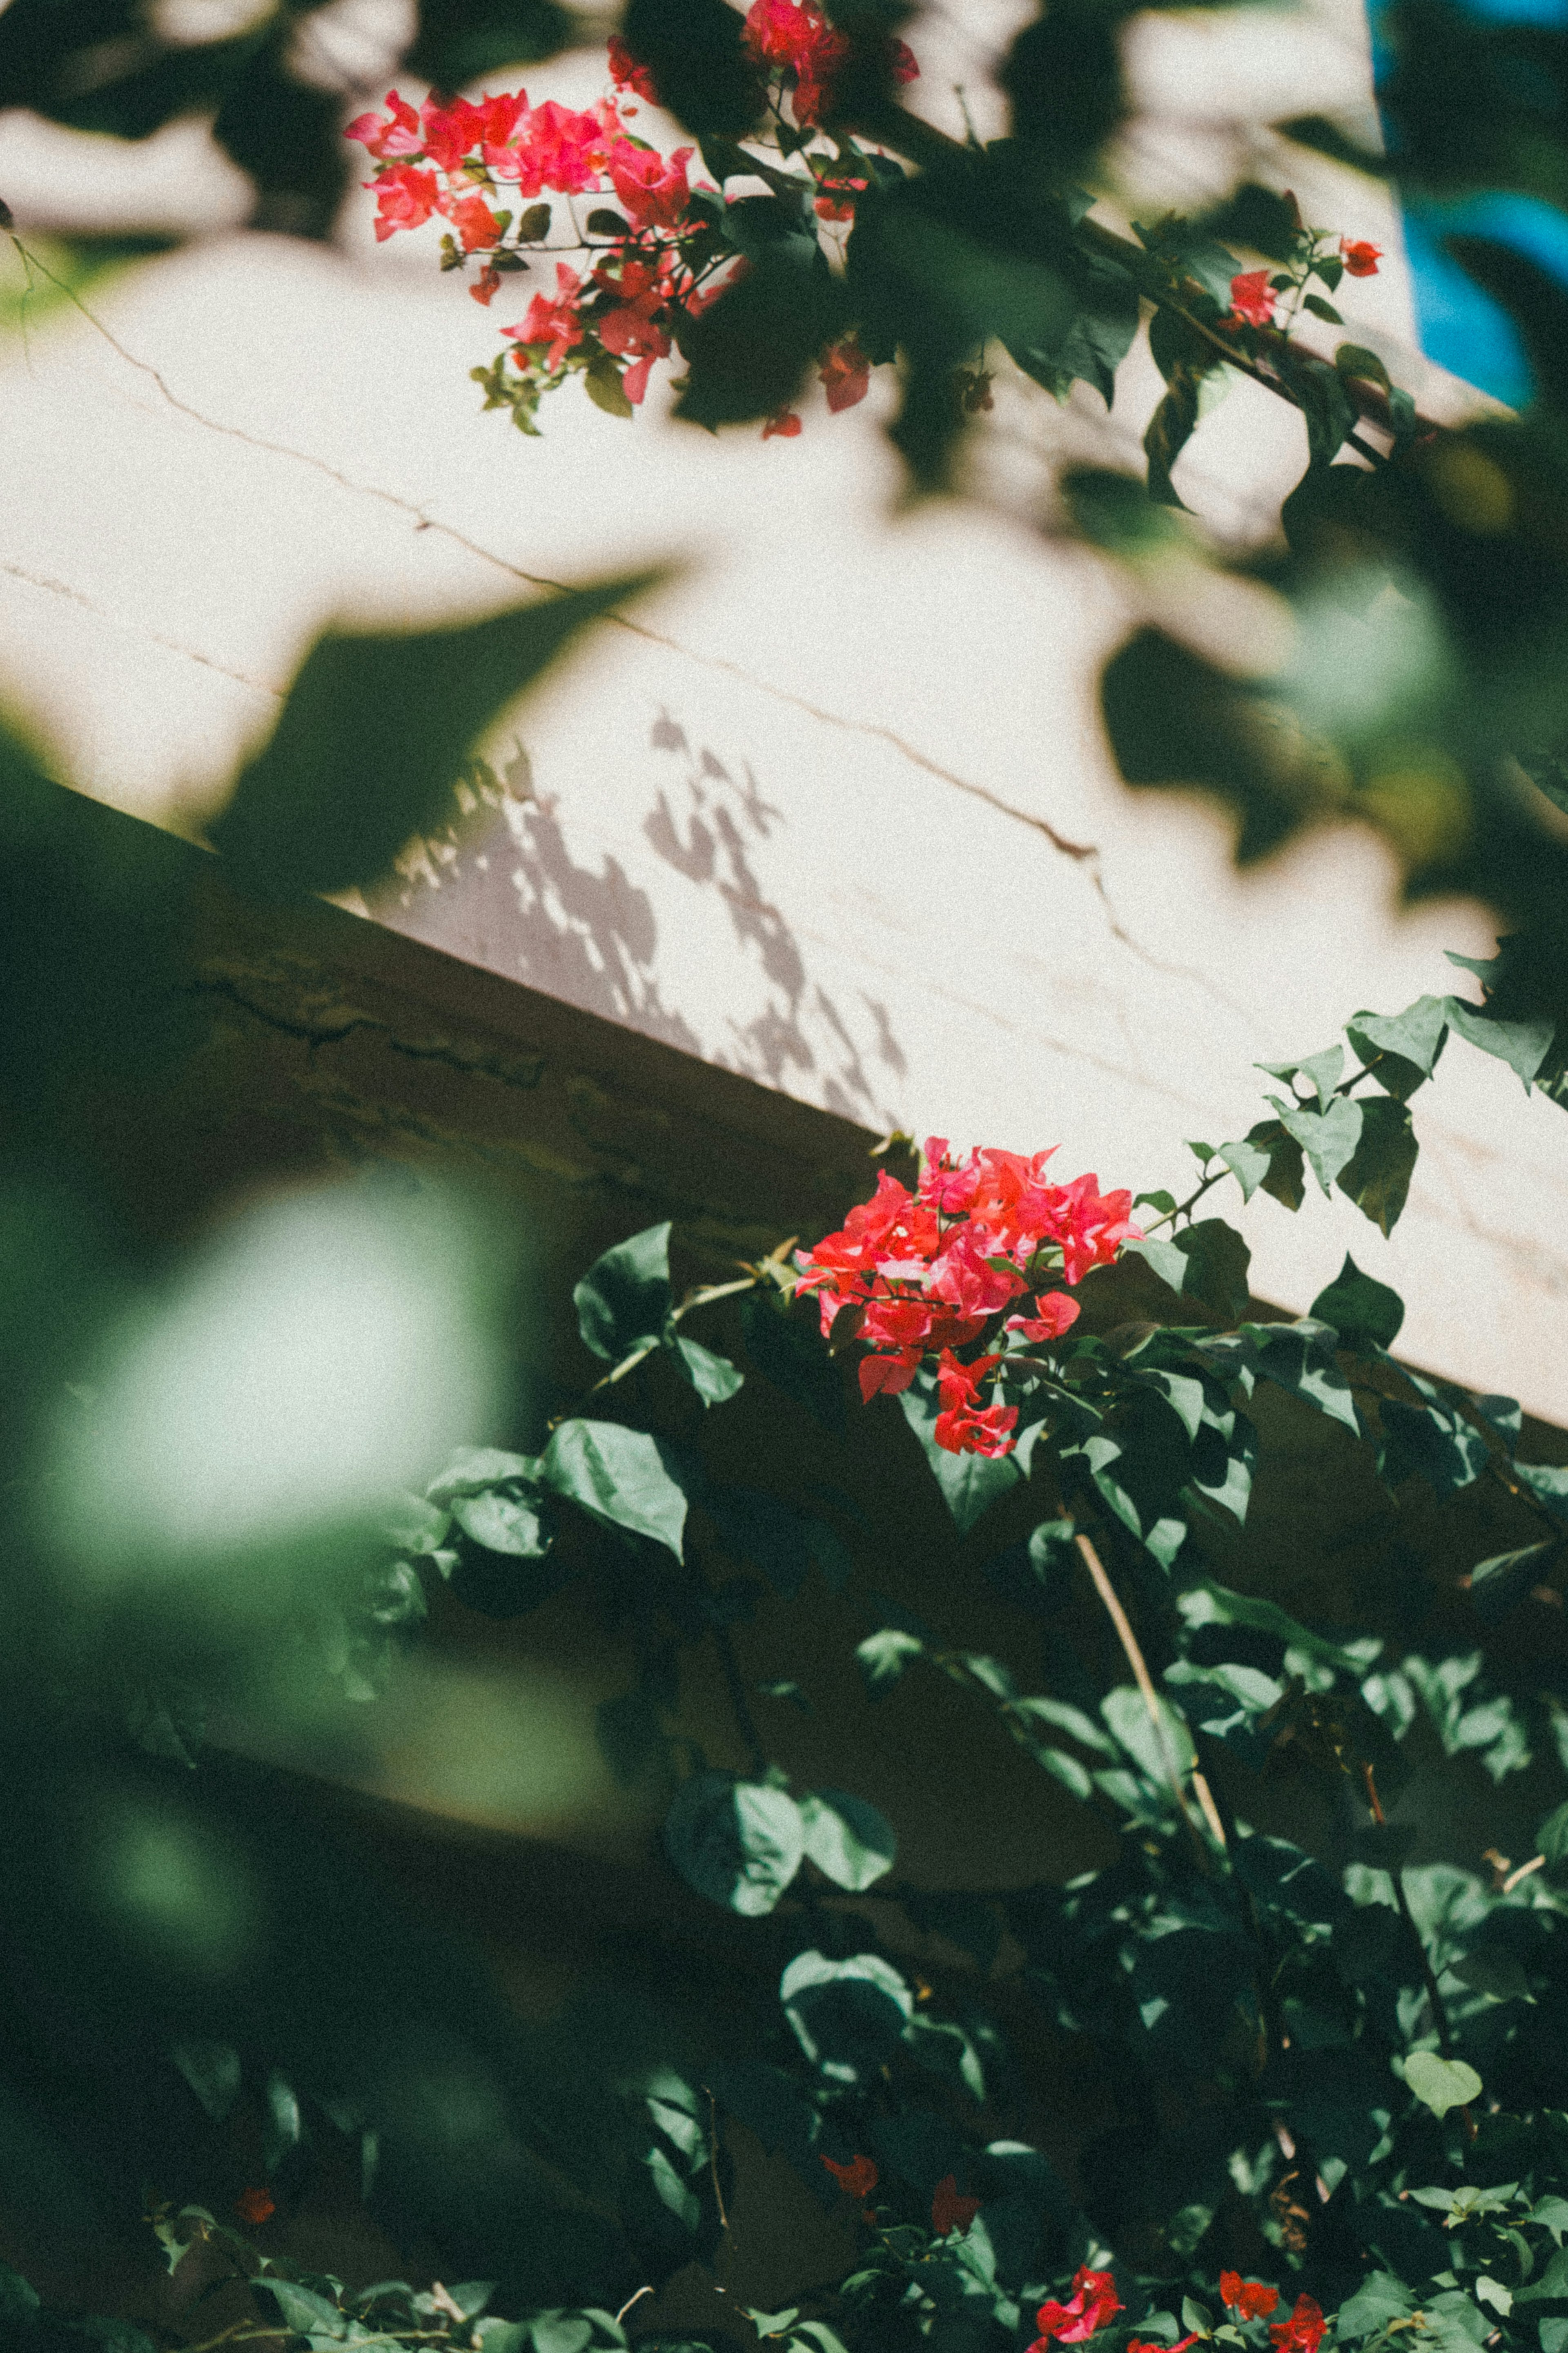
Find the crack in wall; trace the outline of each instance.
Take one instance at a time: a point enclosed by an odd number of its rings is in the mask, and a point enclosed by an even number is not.
[[[1162,959],[1131,934],[1115,910],[1104,876],[1101,847],[1074,840],[1045,818],[932,759],[891,728],[828,710],[722,656],[706,654],[614,609],[601,616],[604,622],[702,668],[721,672],[826,726],[884,744],[918,769],[1039,834],[1058,856],[1085,868],[1112,937],[1140,961],[1166,976],[1186,980],[1245,1019],[1248,1011],[1198,968]],[[429,530],[520,584],[558,594],[572,593],[572,584],[526,571],[395,491],[358,480],[315,455],[211,417],[175,394],[157,366],[131,352],[79,298],[13,234],[10,239],[24,263],[41,270],[124,364],[152,380],[169,406],[207,430],[313,470],[353,495],[369,498],[411,518],[416,530]]]
[[[209,965],[194,985],[192,993],[221,997],[276,1030],[308,1044],[312,1054],[321,1047],[338,1045],[359,1031],[376,1035],[390,1050],[416,1060],[443,1064],[467,1075],[483,1076],[526,1092],[538,1089],[547,1067],[543,1056],[504,1058],[479,1049],[467,1050],[437,1036],[408,1037],[374,1015],[346,1007],[336,1018],[323,1013],[313,1019],[303,1007],[290,1014],[248,992],[241,977]],[[264,968],[249,976],[263,987],[285,988],[290,985],[284,974]]]

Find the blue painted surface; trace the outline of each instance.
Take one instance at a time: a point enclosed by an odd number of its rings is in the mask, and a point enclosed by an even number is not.
[[[1465,380],[1515,407],[1527,404],[1534,389],[1531,373],[1521,341],[1507,312],[1488,296],[1443,249],[1442,239],[1451,234],[1474,235],[1512,247],[1568,286],[1568,215],[1542,200],[1498,192],[1450,204],[1404,199],[1404,223],[1419,343],[1428,357]],[[1546,28],[1568,27],[1568,0],[1463,0],[1468,14],[1489,24],[1516,24]],[[1379,80],[1388,58],[1378,35],[1378,0],[1372,0],[1373,66]]]

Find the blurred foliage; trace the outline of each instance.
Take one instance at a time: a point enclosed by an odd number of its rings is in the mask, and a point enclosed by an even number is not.
[[[740,2126],[858,2234],[857,2267],[745,2324],[801,2353],[982,2353],[1023,2345],[1035,2305],[1083,2263],[1114,2273],[1106,2353],[1214,2337],[1263,2351],[1215,2295],[1224,2269],[1262,2271],[1373,2347],[1560,2353],[1568,2342],[1568,1651],[1562,1639],[1568,1470],[1537,1459],[1517,1401],[1432,1379],[1392,1355],[1401,1303],[1347,1258],[1309,1317],[1254,1312],[1243,1240],[1207,1197],[1232,1180],[1298,1212],[1314,1187],[1388,1231],[1402,1210],[1419,1148],[1412,1105],[1450,1040],[1568,1102],[1568,434],[1563,292],[1541,264],[1494,237],[1453,250],[1519,324],[1537,380],[1524,413],[1442,433],[1353,345],[1231,330],[1232,285],[1248,251],[1299,269],[1303,305],[1336,324],[1330,254],[1307,258],[1283,192],[1242,188],[1212,218],[1108,231],[1095,216],[1130,11],[1058,0],[1024,28],[1002,69],[1011,135],[961,146],[897,106],[887,87],[885,11],[839,8],[853,116],[835,127],[867,165],[842,271],[807,216],[808,191],[767,188],[722,206],[752,269],[692,330],[683,411],[709,427],[771,414],[823,342],[850,323],[901,370],[896,442],[923,491],[959,481],[965,434],[981,428],[952,382],[993,344],[1055,396],[1076,381],[1109,400],[1141,321],[1164,385],[1142,479],[1081,473],[1062,485],[1072,526],[1136,574],[1218,559],[1181,508],[1183,455],[1222,369],[1239,365],[1301,415],[1305,468],[1279,534],[1238,569],[1284,602],[1290,651],[1266,677],[1145,628],[1110,665],[1105,723],[1130,783],[1212,794],[1233,816],[1242,856],[1347,816],[1394,849],[1406,889],[1474,893],[1506,932],[1479,995],[1350,1017],[1342,1041],[1270,1068],[1263,1117],[1233,1141],[1194,1145],[1198,1180],[1124,1263],[1085,1283],[1026,1450],[958,1465],[933,1444],[928,1398],[846,1414],[841,1367],[792,1303],[788,1246],[737,1279],[679,1289],[660,1224],[605,1253],[575,1289],[583,1349],[548,1425],[497,1393],[504,1250],[469,1203],[372,1185],[240,1222],[178,1263],[153,1263],[98,1196],[71,1125],[97,1085],[146,1086],[178,1060],[201,1022],[185,983],[192,902],[153,885],[135,827],[77,825],[37,754],[0,745],[0,2204],[13,2231],[82,2244],[151,2211],[173,2266],[222,2255],[254,2299],[207,2341],[455,2343],[560,2353],[678,2340],[626,2306],[638,2288],[713,2263]],[[612,1769],[664,1802],[667,1868],[736,1942],[690,1984],[639,1921],[636,1987],[596,1976],[545,2024],[520,2020],[453,1922],[419,1926],[307,1808],[258,1801],[207,1729],[237,1710],[289,1728],[331,1706],[370,1706],[431,1615],[496,1622],[576,1596],[636,1665],[599,1733]],[[370,881],[426,818],[483,728],[580,628],[639,584],[620,580],[458,630],[398,640],[332,634],[309,658],[215,834],[229,873],[264,894]],[[252,174],[258,226],[323,236],[347,178],[338,100],[305,67],[313,11],[265,7],[225,38],[181,43],[126,0],[16,0],[0,16],[0,91],[74,127],[141,139],[183,113]],[[921,1806],[978,1804],[964,1767],[887,1807],[780,1763],[774,1729],[807,1708],[809,1630],[854,1611],[862,1694],[835,1704],[921,1711],[1034,1767],[1042,1818],[1094,1859],[1064,1883],[930,1887],[899,1871]],[[1386,21],[1394,167],[1413,191],[1563,201],[1565,34],[1407,0]],[[395,2242],[432,2247],[457,2290],[374,2288],[261,2255],[216,2215],[243,2187],[235,2148],[256,2150],[263,2203],[351,2153],[364,2201]],[[709,0],[634,0],[625,27],[721,182],[752,176],[758,90],[732,16]],[[426,0],[408,58],[440,85],[560,47],[572,30],[548,0]],[[48,2310],[0,2272],[5,2342],[51,2353],[85,2341],[142,2353],[146,2331]],[[683,1671],[709,1662],[732,1712],[732,1738],[710,1756],[695,1736]],[[884,1521],[924,1481],[917,1558],[894,1555]],[[1324,1491],[1364,1513],[1366,1541],[1325,1530]],[[902,1569],[931,1571],[930,1607],[886,1591]],[[1008,1639],[971,1632],[978,1595],[999,1603]]]

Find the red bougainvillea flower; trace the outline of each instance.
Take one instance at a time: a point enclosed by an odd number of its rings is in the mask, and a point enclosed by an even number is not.
[[[1152,2343],[1133,2338],[1129,2340],[1125,2353],[1187,2353],[1187,2349],[1200,2341],[1195,2332],[1177,2341],[1173,2346],[1166,2347],[1160,2343]]]
[[[347,126],[344,137],[365,145],[370,154],[379,160],[420,153],[424,143],[419,111],[394,90],[387,93],[386,103],[391,114],[384,120],[373,111],[361,115]]]
[[[478,281],[468,289],[470,297],[487,308],[502,283],[500,273],[491,266],[488,265],[481,269]]]
[[[234,2201],[234,2210],[243,2222],[258,2227],[268,2221],[276,2211],[276,2201],[265,2187],[251,2187],[243,2190]]]
[[[1080,1313],[1080,1303],[1058,1290],[1039,1295],[1036,1302],[1037,1314],[1032,1317],[1017,1315],[1006,1319],[1005,1330],[1017,1332],[1027,1341],[1039,1344],[1058,1337],[1077,1321]]]
[[[559,369],[568,350],[583,340],[583,330],[578,314],[582,279],[564,263],[557,263],[558,291],[554,299],[539,292],[533,296],[522,323],[500,332],[521,345],[548,345],[549,365]],[[516,354],[520,365],[526,364],[521,349]]]
[[[981,2200],[958,2192],[955,2175],[950,2173],[939,2182],[933,2194],[931,2207],[931,2225],[936,2236],[944,2237],[954,2230],[967,2231],[980,2209]]]
[[[1383,258],[1382,249],[1364,240],[1352,240],[1341,237],[1340,250],[1347,273],[1357,278],[1377,274],[1379,261]]]
[[[480,194],[475,192],[455,199],[450,197],[441,200],[438,207],[451,222],[465,253],[491,248],[498,245],[502,235],[502,225]]]
[[[788,71],[795,77],[793,101],[796,121],[805,128],[818,125],[830,107],[832,79],[850,56],[850,45],[846,36],[833,27],[811,0],[755,0],[746,18],[746,39],[759,60],[778,71]]]
[[[658,92],[650,69],[637,60],[622,37],[617,35],[611,37],[608,45],[609,68],[612,80],[616,88],[628,90],[650,103],[658,104]]]
[[[688,164],[695,150],[690,145],[678,149],[667,159],[653,150],[624,138],[612,149],[609,158],[610,176],[626,215],[637,231],[677,228],[689,205]]]
[[[868,186],[868,181],[857,178],[836,178],[821,181],[814,206],[816,216],[824,220],[848,221],[854,218],[856,195]]]
[[[858,2154],[847,2163],[840,2163],[824,2155],[819,2160],[834,2177],[847,2194],[858,2200],[866,2198],[878,2185],[879,2175],[877,2163],[867,2156]]]
[[[837,414],[858,403],[865,396],[869,382],[869,361],[853,339],[846,339],[828,348],[818,374],[826,388],[828,408]]]
[[[1251,272],[1238,274],[1231,281],[1232,306],[1229,318],[1259,327],[1269,326],[1273,322],[1274,296],[1269,285],[1270,271],[1264,268]]]
[[[803,431],[803,420],[797,412],[786,407],[774,413],[763,425],[762,438],[795,438]],[[823,1309],[826,1314],[826,1301]]]
[[[934,1425],[935,1441],[949,1451],[996,1456],[1010,1452],[1019,1409],[997,1404],[983,1410],[977,1406],[978,1389],[984,1377],[1002,1360],[998,1355],[984,1356],[967,1366],[959,1362],[949,1348],[942,1351],[937,1379],[942,1408]]]
[[[384,241],[398,230],[416,228],[428,220],[437,208],[440,192],[438,178],[433,171],[405,164],[384,168],[376,180],[364,184],[375,190],[379,213],[374,227],[377,241]]]
[[[1316,2353],[1326,2332],[1327,2324],[1318,2303],[1309,2295],[1299,2295],[1289,2319],[1270,2324],[1269,2336],[1281,2353]]]
[[[1029,2350],[1034,2353],[1055,2338],[1063,2343],[1079,2343],[1090,2337],[1123,2307],[1116,2294],[1112,2274],[1080,2266],[1074,2277],[1072,2296],[1068,2302],[1047,2301],[1037,2311],[1037,2325],[1042,2334]]]
[[[1276,2287],[1260,2283],[1243,2280],[1237,2272],[1222,2270],[1219,2283],[1222,2301],[1244,2321],[1268,2317],[1279,2305],[1279,2293]]]

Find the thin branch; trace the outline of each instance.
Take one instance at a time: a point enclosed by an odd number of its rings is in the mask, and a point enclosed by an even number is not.
[[[1209,1867],[1208,1852],[1191,1810],[1171,1734],[1146,1663],[1129,1619],[1089,1537],[1080,1530],[1075,1539],[1131,1669],[1166,1765],[1169,1782],[1180,1812],[1205,1870]],[[1200,1774],[1194,1774],[1194,1784],[1208,1828],[1222,1850],[1226,1846],[1226,1835],[1207,1784]]]

